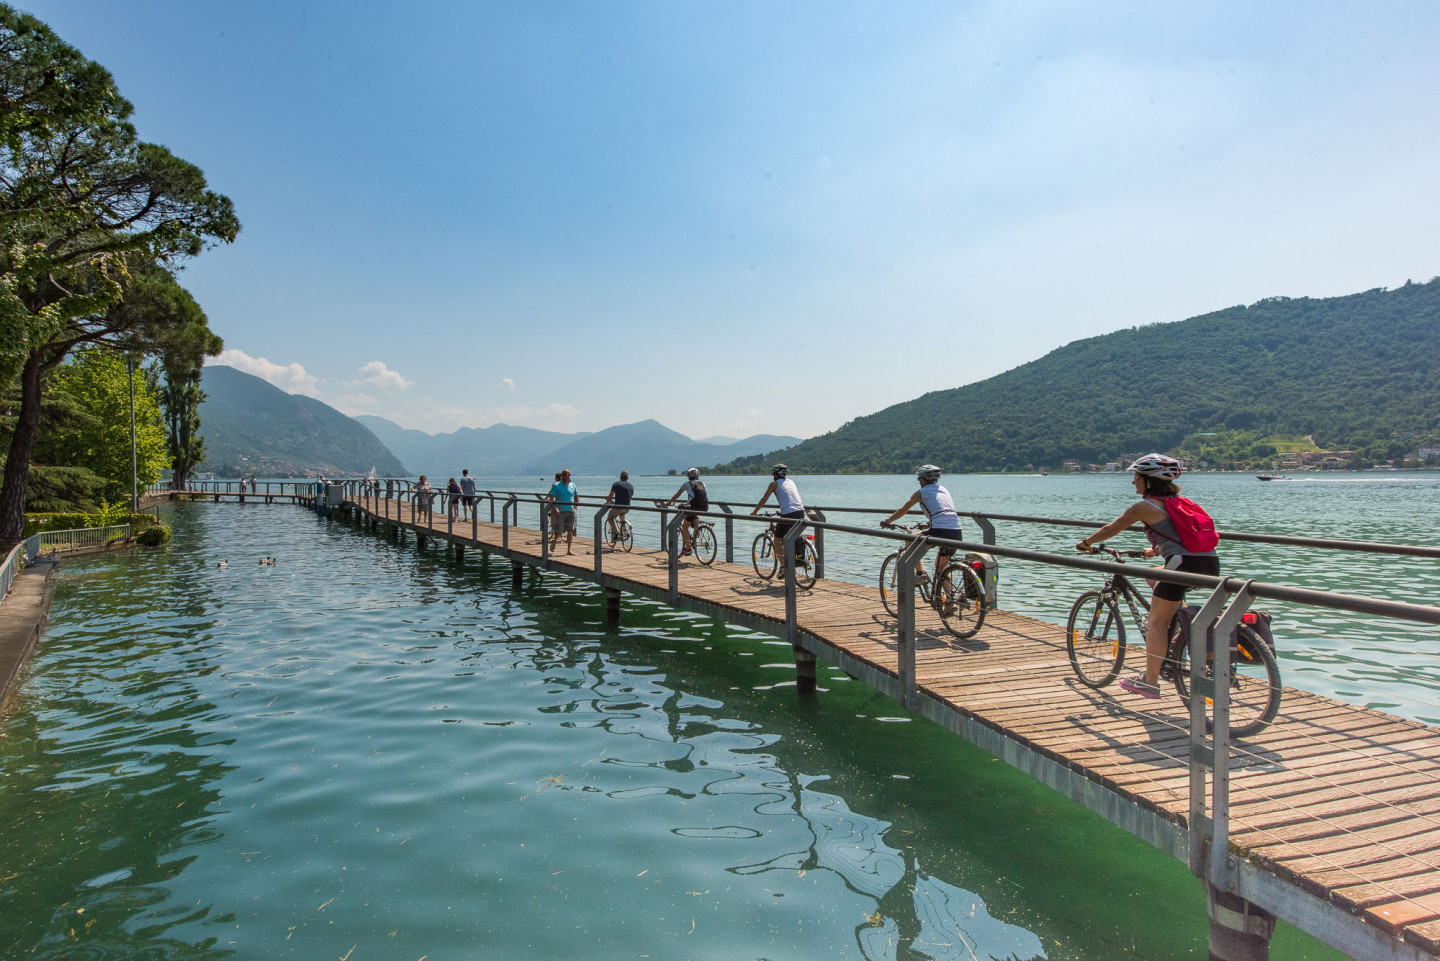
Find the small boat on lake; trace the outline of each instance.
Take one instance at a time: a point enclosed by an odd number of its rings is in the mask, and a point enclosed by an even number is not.
[[[1290,478],[1284,475],[1267,473],[1256,474],[1257,479],[1264,481],[1289,480]]]

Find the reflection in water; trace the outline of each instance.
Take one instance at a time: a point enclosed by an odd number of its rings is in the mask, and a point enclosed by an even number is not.
[[[561,577],[532,578],[512,593],[508,565],[475,557],[458,566],[440,549],[417,551],[283,507],[191,505],[174,515],[178,548],[67,564],[48,637],[0,736],[0,956],[166,958],[556,957],[583,951],[589,957],[1111,958],[1118,944],[1149,957],[1190,957],[1204,932],[1203,907],[1185,870],[926,723],[876,723],[905,716],[894,704],[826,669],[817,699],[775,688],[789,673],[788,646],[630,599],[621,629],[605,628],[603,594]],[[1168,891],[1161,904],[1134,912],[1130,891]],[[250,567],[238,561],[273,554],[278,567]],[[1032,864],[1031,846],[1044,846],[1046,865]]]

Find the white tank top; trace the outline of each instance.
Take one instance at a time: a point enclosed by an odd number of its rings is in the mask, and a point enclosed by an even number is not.
[[[804,505],[798,493],[798,489],[794,481],[787,477],[778,481],[776,487],[776,494],[781,514],[804,510]]]
[[[920,487],[921,503],[929,518],[932,529],[960,530],[960,522],[951,496],[947,489],[937,483]]]

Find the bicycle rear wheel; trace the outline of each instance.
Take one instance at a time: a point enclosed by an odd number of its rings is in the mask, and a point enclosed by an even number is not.
[[[817,557],[813,542],[807,538],[802,536],[797,547],[798,555],[796,565],[796,581],[798,589],[807,590],[813,588],[816,577]]]
[[[879,587],[882,603],[886,611],[893,617],[899,617],[898,590],[899,585],[898,572],[898,562],[899,556],[898,552],[888,556],[882,563],[879,578]]]
[[[625,552],[631,552],[633,545],[633,529],[627,520],[623,519],[619,522],[619,535],[618,542]]]
[[[974,572],[965,564],[951,562],[938,580],[933,595],[935,606],[946,629],[957,638],[965,639],[974,635],[983,624],[986,613],[983,590]]]
[[[1113,595],[1093,590],[1081,595],[1073,605],[1068,618],[1066,628],[1068,654],[1074,673],[1081,682],[1093,688],[1100,688],[1112,682],[1122,668],[1125,654],[1124,624]]]
[[[1238,653],[1232,652],[1232,676],[1229,692],[1230,734],[1235,737],[1247,737],[1259,733],[1277,717],[1281,698],[1281,683],[1278,665],[1268,645],[1249,627],[1241,625],[1237,628]],[[1172,627],[1171,652],[1176,661],[1175,688],[1188,708],[1189,703],[1190,671],[1190,627],[1188,619],[1177,619],[1177,627]],[[1207,730],[1213,729],[1213,715],[1207,710]],[[1212,676],[1213,666],[1207,660],[1206,675]],[[1207,697],[1207,706],[1213,710],[1213,705]]]
[[[716,555],[716,541],[713,530],[709,525],[698,527],[693,537],[693,545],[694,555],[701,564],[708,566],[713,563]]]
[[[770,534],[765,531],[757,535],[752,544],[752,564],[757,575],[763,579],[768,580],[775,576],[777,567]]]

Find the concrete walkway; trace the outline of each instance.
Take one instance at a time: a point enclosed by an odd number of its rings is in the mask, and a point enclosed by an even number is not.
[[[54,559],[38,559],[15,578],[11,591],[0,606],[0,711],[2,711],[26,661],[42,633],[48,616],[59,561]]]

